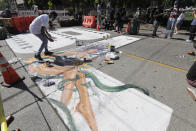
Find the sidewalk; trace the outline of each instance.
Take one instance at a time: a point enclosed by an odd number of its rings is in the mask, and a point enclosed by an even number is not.
[[[12,66],[22,78],[24,75],[26,79],[22,82],[10,88],[4,88],[1,86],[0,90],[1,92],[3,104],[4,108],[5,116],[7,116],[11,114],[15,117],[15,119],[10,125],[8,129],[11,130],[15,130],[13,129],[19,128],[23,131],[66,131],[68,130],[66,126],[55,111],[41,92],[40,90],[30,78],[29,78],[27,73],[25,69],[19,61],[17,64],[12,65]],[[7,60],[9,60],[16,57],[5,41],[0,41],[0,51]],[[1,77],[1,83],[3,80],[2,75]]]

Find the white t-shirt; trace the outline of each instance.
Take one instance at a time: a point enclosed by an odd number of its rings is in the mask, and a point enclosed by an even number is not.
[[[185,17],[184,13],[181,13],[177,20],[180,21],[184,19]]]
[[[30,32],[33,34],[41,34],[41,28],[42,26],[47,27],[49,22],[49,16],[46,14],[42,14],[44,15],[41,15],[35,18],[32,22],[29,27]]]

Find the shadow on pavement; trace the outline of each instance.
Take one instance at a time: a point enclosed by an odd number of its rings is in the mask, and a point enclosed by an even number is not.
[[[30,90],[29,88],[33,87],[34,86],[28,87],[27,87],[25,83],[22,81],[20,82],[19,82],[10,88],[16,88],[20,89],[24,91],[26,91],[35,98],[35,101],[28,104],[14,112],[11,114],[13,115],[32,105],[35,103],[37,103],[37,105],[39,109],[39,110],[41,113],[44,120],[47,125],[49,130],[51,130],[51,128],[46,117],[45,117],[44,113],[41,108],[38,102],[38,101],[43,102],[42,98],[39,97]]]
[[[137,36],[141,36],[152,37],[152,34],[150,33],[138,33]]]
[[[35,99],[35,100],[43,102],[42,101],[42,99],[40,98],[30,90],[29,89],[23,81],[22,81],[20,82],[19,82],[13,86],[12,87],[12,88],[16,88],[26,91],[32,95]]]
[[[172,38],[173,40],[177,40],[186,41],[186,39],[180,38]]]

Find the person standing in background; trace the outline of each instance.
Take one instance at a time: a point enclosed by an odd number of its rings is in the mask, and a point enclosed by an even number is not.
[[[165,34],[165,38],[169,38],[168,37],[169,34],[171,39],[173,36],[174,31],[175,27],[175,25],[177,18],[177,8],[172,8],[171,11],[168,21],[167,25],[167,29]]]
[[[153,29],[152,37],[157,37],[157,34],[156,33],[161,21],[162,21],[163,14],[163,10],[160,8],[156,8],[155,12],[153,16],[154,16]]]
[[[138,19],[139,19],[140,15],[141,15],[141,11],[140,8],[137,8],[137,10],[135,14],[135,18]]]
[[[175,25],[175,33],[173,34],[178,34],[178,30],[180,29],[180,25],[181,26],[184,19],[185,18],[184,11],[181,7],[179,10],[179,14],[180,14],[178,18],[177,17],[177,21]]]
[[[193,100],[196,100],[196,60],[191,67],[186,75],[187,81],[187,83],[192,87],[187,87],[186,89],[191,96],[192,96]]]
[[[101,26],[101,3],[100,1],[97,5],[97,24],[100,28]]]
[[[190,31],[190,35],[188,40],[186,40],[186,42],[191,43],[193,42],[195,36],[196,30],[196,10],[194,10],[193,15],[194,18],[191,24]]]

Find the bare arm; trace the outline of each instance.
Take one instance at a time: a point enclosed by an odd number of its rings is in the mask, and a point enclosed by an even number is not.
[[[42,26],[41,29],[41,34],[43,34],[49,41],[53,42],[54,41],[51,36],[47,31],[46,27]]]
[[[163,16],[165,14],[163,13],[159,13],[161,14],[153,15],[153,17],[154,17],[157,18],[155,17]]]

